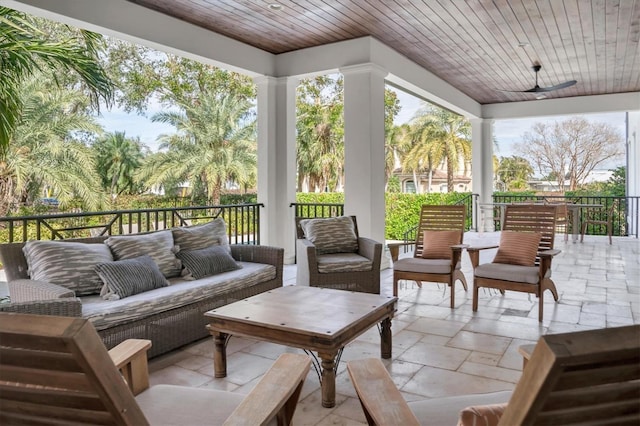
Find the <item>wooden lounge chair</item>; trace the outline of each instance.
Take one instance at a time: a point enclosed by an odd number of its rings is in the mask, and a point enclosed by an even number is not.
[[[0,313],[0,425],[19,424],[115,424],[122,425],[171,424],[175,425],[216,424],[263,424],[275,418],[280,426],[290,424],[304,380],[309,370],[310,357],[299,354],[283,354],[247,396],[216,390],[164,385],[148,387],[146,352],[152,344],[147,340],[128,340],[108,352],[91,323],[85,319],[8,313]]]
[[[399,243],[389,244],[392,255],[394,272],[393,283],[393,295],[398,296],[398,280],[415,280],[420,288],[423,281],[430,282],[444,283],[451,288],[450,307],[455,308],[455,282],[460,280],[466,292],[467,283],[464,275],[461,270],[461,262],[462,250],[467,246],[462,244],[465,226],[465,205],[422,205],[418,229],[416,233],[415,248],[413,257],[398,260],[397,256]]]
[[[588,226],[590,225],[596,227],[605,226],[610,245],[612,244],[613,218],[615,214],[617,202],[614,200],[611,205],[606,211],[606,215],[602,215],[602,211],[598,210],[587,210],[587,216],[582,224],[580,242],[582,243]]]
[[[507,205],[505,212],[505,219],[501,234],[501,241],[499,246],[476,247],[467,247],[474,271],[472,310],[476,312],[478,308],[479,288],[494,288],[500,290],[503,294],[506,290],[523,292],[535,294],[538,299],[539,308],[538,317],[539,321],[543,321],[543,295],[546,290],[550,290],[555,301],[559,300],[555,284],[551,279],[551,264],[553,256],[561,252],[553,249],[554,245],[556,218],[556,207],[548,205]],[[498,248],[498,252],[491,263],[479,264],[479,254],[482,249]]]
[[[606,424],[627,425],[640,425],[640,325],[542,336],[539,340],[524,371],[512,394],[503,392],[438,398],[406,403],[379,358],[349,361],[347,367],[369,425],[455,425],[459,418],[464,425],[483,425],[487,424],[514,425],[553,424],[564,425],[577,424],[602,425]]]

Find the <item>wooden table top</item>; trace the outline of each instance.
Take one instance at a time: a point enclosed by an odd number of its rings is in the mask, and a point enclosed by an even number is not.
[[[316,339],[338,343],[359,333],[385,318],[391,318],[395,309],[396,297],[365,293],[303,286],[284,286],[210,311],[204,314],[209,318],[212,327],[218,331],[233,334],[258,335],[254,327],[259,327],[267,334],[294,334],[307,339]]]

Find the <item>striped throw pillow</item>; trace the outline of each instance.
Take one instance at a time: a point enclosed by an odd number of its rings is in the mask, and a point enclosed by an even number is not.
[[[423,233],[423,245],[422,258],[431,259],[451,259],[452,255],[452,251],[450,247],[462,243],[461,238],[461,231],[447,230],[433,231],[425,230]]]
[[[299,223],[304,232],[305,238],[314,244],[318,254],[339,253],[350,253],[358,251],[358,242],[352,217],[346,216],[339,217],[303,220]]]
[[[29,275],[31,279],[59,285],[74,291],[77,296],[95,294],[99,293],[103,283],[95,270],[95,266],[100,263],[113,261],[112,254],[108,247],[103,244],[93,244],[59,241],[29,241],[24,245],[23,250],[28,266]]]
[[[165,230],[141,235],[113,236],[104,241],[112,250],[115,260],[122,260],[135,258],[144,255],[148,255],[155,261],[163,275],[168,278],[179,276],[182,268],[179,260],[175,255],[176,250],[174,244],[172,233],[170,230]]]
[[[214,245],[206,248],[194,250],[182,250],[177,253],[177,257],[181,260],[187,272],[187,278],[190,274],[193,279],[199,279],[204,277],[242,268],[233,258],[226,247],[218,245]]]
[[[94,268],[104,284],[100,293],[103,298],[107,300],[117,300],[140,293],[159,288],[169,286],[168,282],[159,269],[157,265],[150,256],[145,255],[135,258],[99,264]]]
[[[226,224],[222,218],[217,218],[205,224],[183,227],[178,227],[170,229],[173,235],[174,242],[179,248],[179,250],[193,250],[206,248],[215,245],[220,245],[227,246],[228,251],[229,240],[226,231]]]
[[[535,262],[541,237],[541,233],[506,231],[502,231],[498,251],[492,263],[511,264],[525,266],[535,266]]]

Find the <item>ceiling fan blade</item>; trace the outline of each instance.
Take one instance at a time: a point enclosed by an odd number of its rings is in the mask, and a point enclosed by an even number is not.
[[[547,92],[549,92],[569,87],[574,85],[578,82],[575,80],[570,80],[560,84],[548,87],[541,87],[537,85],[533,88],[522,92],[532,93]]]

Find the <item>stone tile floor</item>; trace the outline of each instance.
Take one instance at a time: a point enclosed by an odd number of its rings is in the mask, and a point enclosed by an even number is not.
[[[442,284],[424,283],[422,289],[412,282],[401,283],[397,313],[393,321],[393,358],[384,361],[394,381],[407,400],[512,389],[521,375],[522,360],[516,349],[521,345],[535,342],[539,336],[546,334],[634,324],[640,324],[640,240],[633,238],[615,238],[612,246],[604,237],[587,236],[583,244],[557,240],[556,248],[563,251],[553,261],[553,278],[559,293],[559,300],[556,304],[548,291],[545,295],[544,322],[537,322],[537,299],[521,293],[508,292],[503,296],[497,291],[481,291],[479,311],[474,314],[471,308],[471,292],[457,285],[455,310],[449,308],[449,290]],[[213,377],[213,339],[206,339],[174,352],[152,360],[150,364],[152,384],[167,383],[248,393],[280,353],[297,349],[240,338],[231,338],[228,348],[228,376],[222,380]],[[374,328],[345,347],[338,371],[336,389],[336,407],[322,408],[319,381],[313,368],[306,381],[294,419],[295,425],[363,425],[366,421],[345,368],[348,360],[380,356],[379,332]],[[465,244],[484,245],[499,241],[499,233],[466,233]],[[381,271],[382,294],[392,294],[392,268]],[[295,285],[295,265],[286,265],[285,270],[285,285]],[[470,286],[472,282],[471,266],[465,253],[462,267]],[[480,261],[491,261],[493,251],[486,251]]]

